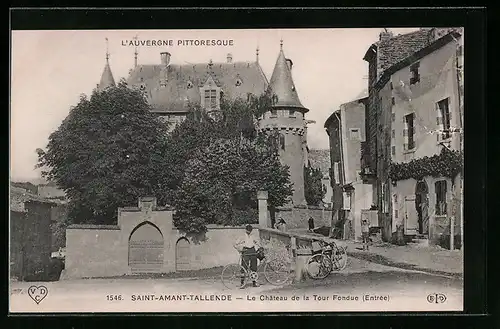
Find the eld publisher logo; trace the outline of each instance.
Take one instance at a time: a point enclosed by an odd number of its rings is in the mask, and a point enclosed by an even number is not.
[[[434,294],[429,294],[427,297],[427,301],[430,303],[440,304],[445,302],[447,299],[447,298],[444,294],[438,293],[432,293]]]

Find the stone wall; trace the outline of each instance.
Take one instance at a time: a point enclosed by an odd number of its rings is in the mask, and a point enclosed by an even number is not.
[[[315,227],[327,226],[330,227],[332,215],[332,210],[323,210],[319,208],[314,207],[304,208],[295,208],[291,208],[281,209],[277,214],[277,218],[281,216],[285,220],[287,229],[308,229],[308,223],[309,217],[313,217],[314,221]]]
[[[112,225],[76,225],[68,227],[66,235],[66,249],[64,278],[101,277],[122,275],[128,273],[128,245],[122,243],[120,227]]]
[[[184,240],[183,257],[183,266],[181,270],[192,270],[222,266],[238,261],[239,255],[233,245],[244,236],[244,227],[225,227],[213,225],[208,226],[208,232],[202,236],[196,236],[186,235],[173,226],[173,210],[157,208],[153,200],[139,202],[139,207],[119,208],[118,225],[71,225],[66,232],[66,267],[63,278],[102,277],[109,277],[133,274],[132,269],[129,265],[129,241],[138,228],[144,225],[150,225],[159,231],[163,240],[163,262],[154,272],[167,273],[177,271],[178,251],[178,244],[180,240]],[[148,236],[143,236],[139,240],[148,240]],[[149,232],[142,230],[141,234],[150,234],[145,232]],[[187,247],[185,243],[187,239]]]

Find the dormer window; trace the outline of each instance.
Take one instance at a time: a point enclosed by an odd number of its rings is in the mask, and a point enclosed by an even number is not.
[[[240,86],[242,83],[241,79],[238,78],[236,81],[235,85],[238,86]]]
[[[205,100],[204,104],[206,108],[216,108],[217,106],[217,91],[214,89],[206,89],[204,92],[204,100]]]
[[[193,88],[193,83],[190,81],[188,81],[187,84],[187,89],[189,89]]]

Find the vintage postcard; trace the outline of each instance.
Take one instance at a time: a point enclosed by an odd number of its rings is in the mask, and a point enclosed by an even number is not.
[[[11,32],[10,185],[10,313],[155,312],[330,312],[463,311],[463,303],[463,53],[464,29],[460,27],[416,28],[161,30],[32,30]]]

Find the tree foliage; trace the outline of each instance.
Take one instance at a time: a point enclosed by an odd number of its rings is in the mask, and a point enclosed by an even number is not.
[[[326,190],[323,185],[322,182],[323,175],[320,169],[309,166],[304,166],[304,180],[305,198],[308,205],[318,206],[323,199],[326,193]]]
[[[164,167],[166,158],[166,130],[164,125],[155,117],[141,92],[128,88],[123,82],[116,87],[112,87],[102,91],[95,90],[89,99],[85,96],[81,96],[79,103],[73,108],[57,130],[50,135],[46,151],[38,150],[39,157],[38,167],[50,168],[42,173],[48,180],[56,182],[58,186],[64,190],[69,200],[69,217],[72,222],[79,223],[111,224],[116,221],[118,207],[129,206],[137,203],[138,197],[146,195],[157,195],[161,200],[166,185],[170,182],[169,172]]]
[[[243,215],[247,211],[257,214],[251,209],[257,209],[256,195],[258,190],[266,190],[269,194],[269,203],[275,206],[284,205],[292,193],[292,185],[289,180],[288,168],[282,166],[276,153],[258,140],[240,139],[217,139],[204,149],[198,151],[194,157],[187,164],[185,176],[175,201],[178,216],[175,225],[182,230],[192,233],[205,233],[207,224],[232,225],[239,225],[258,221],[256,216],[249,217]]]

